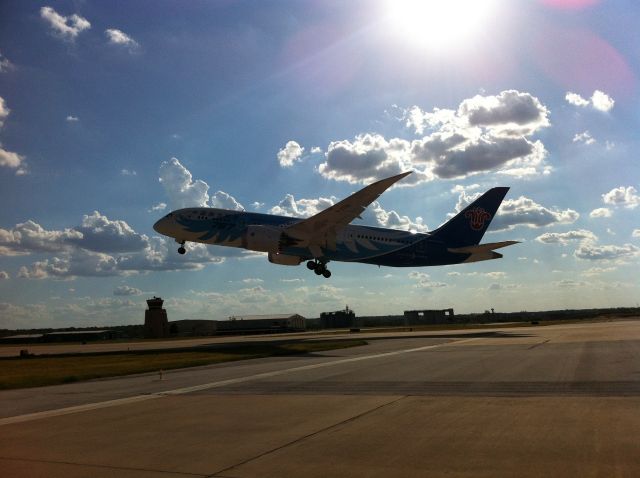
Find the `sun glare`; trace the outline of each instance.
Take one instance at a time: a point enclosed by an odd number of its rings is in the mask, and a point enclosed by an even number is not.
[[[391,28],[408,42],[418,47],[436,50],[448,50],[466,46],[486,25],[486,21],[495,9],[496,0],[389,0],[386,5],[386,13]]]

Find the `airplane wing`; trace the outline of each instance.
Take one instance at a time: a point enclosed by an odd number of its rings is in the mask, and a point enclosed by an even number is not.
[[[360,216],[363,211],[386,190],[398,181],[411,173],[411,171],[381,180],[369,185],[341,201],[313,216],[290,226],[284,230],[287,236],[300,240],[300,245],[309,246],[315,256],[320,255],[319,246],[335,248],[335,237],[338,230],[344,227]]]

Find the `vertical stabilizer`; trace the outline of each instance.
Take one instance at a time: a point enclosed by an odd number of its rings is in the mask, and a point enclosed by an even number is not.
[[[497,187],[491,189],[481,196],[450,220],[431,233],[430,240],[440,241],[450,248],[464,247],[479,244],[484,234],[495,215],[497,210],[509,189],[508,187]]]

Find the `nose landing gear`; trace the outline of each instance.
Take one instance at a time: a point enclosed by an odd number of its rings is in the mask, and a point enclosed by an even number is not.
[[[184,246],[186,241],[182,240],[183,241],[176,241],[179,242],[180,246],[178,249],[178,253],[182,255],[183,255],[186,253],[186,249]]]
[[[326,262],[315,260],[307,262],[307,268],[314,271],[316,275],[321,275],[326,278],[331,277],[331,273],[326,267]]]

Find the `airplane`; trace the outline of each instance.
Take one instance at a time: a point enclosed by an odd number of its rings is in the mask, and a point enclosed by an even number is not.
[[[495,250],[518,243],[514,241],[479,244],[509,188],[493,187],[447,222],[431,232],[421,233],[369,226],[351,225],[374,200],[395,183],[408,175],[409,171],[373,183],[326,209],[306,219],[234,210],[202,207],[180,209],[171,212],[156,222],[152,228],[159,233],[175,239],[180,245],[177,253],[186,254],[185,242],[194,242],[247,249],[253,251],[266,252],[271,263],[296,267],[306,261],[307,268],[328,279],[332,275],[326,265],[331,261],[354,262],[395,267],[410,267],[433,266],[475,262],[502,258]]]

